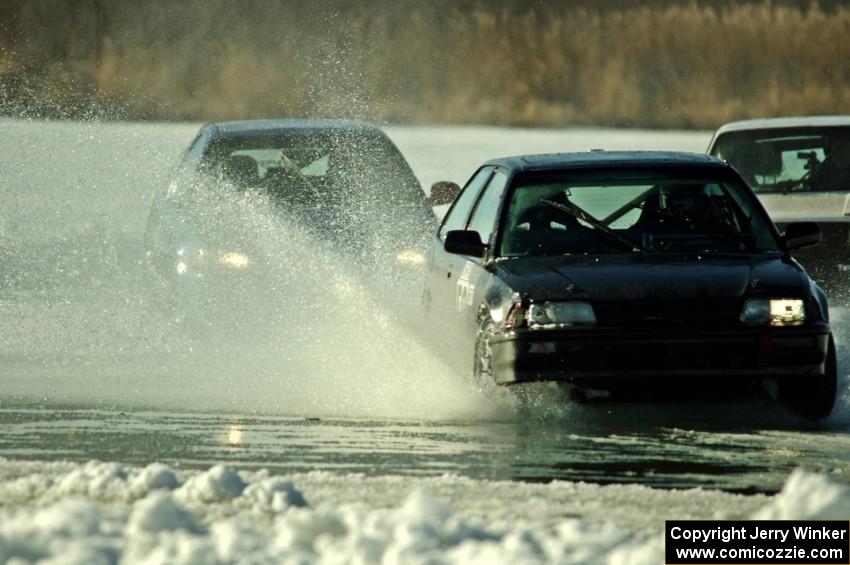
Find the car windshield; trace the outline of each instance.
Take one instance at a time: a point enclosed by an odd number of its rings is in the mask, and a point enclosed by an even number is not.
[[[286,203],[363,206],[374,200],[394,204],[409,204],[422,202],[424,195],[407,163],[395,147],[383,134],[371,132],[332,131],[317,133],[290,133],[285,135],[263,136],[225,137],[213,143],[204,158],[204,170],[221,177],[240,188],[257,188]]]
[[[731,163],[744,177],[756,192],[789,192],[850,191],[850,127],[832,127],[828,128],[792,128],[730,132],[720,136],[712,149],[712,154]]]
[[[499,256],[587,254],[699,252],[704,253],[747,253],[777,251],[779,247],[766,217],[747,187],[740,182],[650,170],[537,173],[520,175],[515,181],[500,227]]]

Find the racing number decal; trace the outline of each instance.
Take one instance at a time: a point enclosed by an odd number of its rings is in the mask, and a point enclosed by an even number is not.
[[[463,308],[467,308],[472,306],[474,293],[475,289],[475,285],[470,282],[472,265],[471,263],[466,263],[460,276],[456,284],[456,308],[458,312],[462,312]]]

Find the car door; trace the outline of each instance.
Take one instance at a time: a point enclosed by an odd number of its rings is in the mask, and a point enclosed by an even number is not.
[[[483,167],[472,176],[460,193],[445,216],[437,234],[433,240],[429,263],[429,281],[425,298],[426,306],[430,309],[434,323],[443,333],[453,328],[455,307],[453,302],[457,292],[456,285],[460,271],[463,267],[464,257],[445,252],[443,242],[448,231],[466,229],[471,213],[478,199],[478,195],[489,180],[493,173],[495,167]]]
[[[444,223],[438,248],[434,250],[435,261],[441,268],[435,274],[441,284],[439,294],[434,297],[437,303],[433,306],[440,314],[446,334],[451,339],[465,341],[475,333],[469,331],[470,326],[474,326],[477,320],[477,308],[483,288],[482,283],[490,276],[484,267],[484,259],[475,257],[447,253],[442,244],[446,232],[456,229],[476,231],[485,243],[491,243],[502,194],[507,183],[507,174],[503,171],[492,169],[479,172],[480,177],[476,176],[464,191],[476,189],[474,197],[469,196],[467,202],[460,202],[459,217],[449,218]]]
[[[464,336],[471,337],[477,332],[479,309],[484,300],[484,295],[493,275],[486,267],[487,258],[483,258],[457,255],[463,264],[456,285],[456,309],[459,315],[460,328]],[[478,198],[468,223],[467,230],[476,232],[492,253],[494,245],[503,196],[509,178],[507,172],[497,168],[493,173],[483,191]]]

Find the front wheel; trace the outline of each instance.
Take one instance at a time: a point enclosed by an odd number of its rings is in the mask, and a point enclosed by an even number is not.
[[[779,400],[795,412],[807,418],[815,420],[826,418],[832,411],[837,395],[837,365],[836,352],[833,338],[830,335],[824,374],[812,378],[800,377],[779,381]]]
[[[479,328],[475,348],[473,366],[473,376],[476,386],[481,390],[489,390],[495,388],[495,375],[493,363],[494,361],[491,340],[495,332],[495,325],[489,320],[483,323]]]

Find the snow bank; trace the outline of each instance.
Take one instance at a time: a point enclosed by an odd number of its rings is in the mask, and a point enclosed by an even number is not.
[[[823,475],[796,470],[789,478],[782,492],[770,499],[698,491],[657,491],[644,487],[583,485],[579,483],[554,483],[547,485],[484,481],[453,477],[420,479],[337,476],[326,473],[302,475],[295,482],[263,472],[240,472],[220,464],[202,472],[178,472],[158,463],[140,469],[109,463],[18,463],[0,461],[0,563],[211,563],[252,562],[346,563],[568,563],[655,564],[663,561],[663,520],[634,509],[634,519],[652,522],[640,532],[617,518],[617,512],[573,513],[575,508],[586,508],[591,499],[627,502],[630,496],[639,496],[676,518],[749,517],[765,519],[811,518],[846,519],[850,501],[850,486]],[[731,515],[707,510],[711,503],[730,508],[738,499],[758,502],[760,509]],[[460,490],[479,499],[462,499],[464,513],[458,513],[431,489],[447,494]],[[529,514],[512,506],[510,495],[516,490],[540,509]],[[707,508],[702,514],[682,516],[676,505],[689,500]],[[322,502],[310,504],[295,483],[308,483]],[[383,496],[392,488],[407,492],[399,499]],[[560,505],[563,495],[577,499],[576,506]],[[505,506],[504,513],[493,512],[485,502]],[[359,492],[357,502],[337,502]],[[499,519],[514,514],[515,520]]]
[[[782,490],[769,505],[756,513],[755,518],[769,520],[815,519],[820,520],[847,520],[850,515],[850,488],[844,483],[839,482],[830,476],[808,472],[798,468],[788,478]]]

